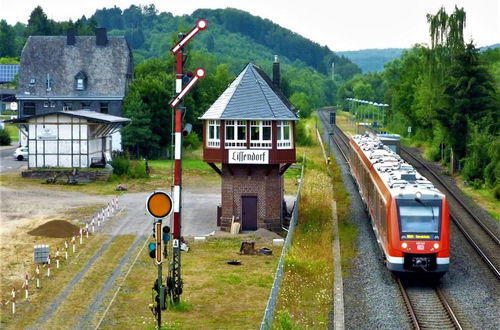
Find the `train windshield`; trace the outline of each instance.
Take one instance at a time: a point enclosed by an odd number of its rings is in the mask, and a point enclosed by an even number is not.
[[[398,203],[399,219],[401,234],[404,238],[422,238],[435,239],[439,237],[440,227],[441,200],[399,200]]]

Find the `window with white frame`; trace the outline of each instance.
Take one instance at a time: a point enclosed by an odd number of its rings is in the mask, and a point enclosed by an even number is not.
[[[290,149],[292,146],[292,132],[291,125],[290,121],[277,121],[277,148],[280,149]]]
[[[78,78],[76,81],[76,90],[84,90],[84,79],[82,78]]]
[[[250,128],[250,148],[272,148],[272,135],[271,131],[272,127],[272,121],[251,121]]]
[[[217,120],[209,120],[208,123],[207,130],[208,128],[207,141],[207,147],[211,147],[216,148],[220,147],[220,122]]]
[[[227,120],[225,123],[225,147],[232,148],[242,147],[246,147],[246,121],[236,120]]]

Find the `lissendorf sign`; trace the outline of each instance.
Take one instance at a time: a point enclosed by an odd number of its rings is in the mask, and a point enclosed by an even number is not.
[[[248,150],[228,149],[228,156],[229,164],[269,164],[269,150]]]

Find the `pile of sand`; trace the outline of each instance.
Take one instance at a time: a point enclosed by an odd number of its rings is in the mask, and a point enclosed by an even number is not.
[[[29,235],[36,236],[42,236],[54,238],[62,238],[74,236],[79,234],[79,227],[67,221],[59,220],[54,220],[46,223],[28,232]]]

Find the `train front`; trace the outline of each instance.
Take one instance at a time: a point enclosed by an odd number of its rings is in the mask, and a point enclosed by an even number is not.
[[[424,189],[424,191],[409,191],[396,197],[395,202],[397,221],[392,227],[393,231],[391,249],[395,256],[389,262],[388,267],[392,270],[398,272],[409,272],[432,273],[440,276],[449,270],[450,244],[449,212],[445,196],[437,191]]]

